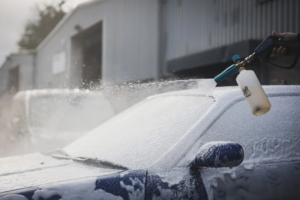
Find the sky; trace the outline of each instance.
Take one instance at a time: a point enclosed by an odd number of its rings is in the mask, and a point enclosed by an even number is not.
[[[60,0],[0,0],[0,37],[1,35],[0,42],[0,67],[5,60],[6,56],[7,56],[14,52],[18,51],[17,41],[18,42],[23,32],[26,22],[31,19],[35,16],[34,6],[37,4],[48,3],[53,3],[60,2]],[[66,0],[64,8],[67,11],[74,9],[78,4],[89,1],[91,0]]]

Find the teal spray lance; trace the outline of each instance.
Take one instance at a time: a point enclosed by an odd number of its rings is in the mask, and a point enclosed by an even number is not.
[[[257,57],[261,62],[274,66],[282,68],[289,69],[293,68],[297,63],[300,52],[300,43],[298,42],[283,41],[273,36],[269,36],[255,49],[254,53],[242,60],[238,54],[232,57],[234,64],[229,67],[217,76],[214,79],[217,84],[221,82],[231,76],[239,73],[236,80],[243,93],[246,100],[250,108],[252,113],[257,116],[263,115],[269,111],[271,107],[271,105],[255,73],[251,70],[246,70],[245,66],[250,63]],[[275,46],[277,48],[281,46],[287,49],[286,55],[282,56],[273,55],[272,51]]]

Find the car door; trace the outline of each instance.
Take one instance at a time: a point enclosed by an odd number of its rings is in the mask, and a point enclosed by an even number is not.
[[[145,199],[150,200],[154,200],[152,199],[158,200],[184,199],[207,200],[207,194],[199,171],[190,170],[189,166],[184,166],[180,167],[178,166],[167,170],[160,170],[154,172],[150,170],[147,174]]]
[[[231,169],[227,168],[211,169],[213,168],[199,169],[209,198],[210,199],[300,199],[300,106],[300,96],[292,94],[283,96],[277,95],[269,98],[272,106],[271,110],[263,116],[254,116],[250,111],[245,101],[240,101],[229,107],[225,113],[221,115],[203,135],[201,138],[201,144],[213,141],[232,141],[243,145],[245,156],[243,163],[239,166]]]

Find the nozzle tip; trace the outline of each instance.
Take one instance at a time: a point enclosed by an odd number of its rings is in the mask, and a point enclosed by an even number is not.
[[[234,55],[232,58],[233,62],[236,63],[236,61],[241,60],[241,57],[237,54],[238,55]]]

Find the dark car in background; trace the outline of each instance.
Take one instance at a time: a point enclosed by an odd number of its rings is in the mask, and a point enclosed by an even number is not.
[[[272,105],[271,110],[266,114],[259,117],[252,115],[239,88],[217,88],[212,96],[206,96],[199,90],[189,90],[166,93],[150,97],[119,114],[64,148],[47,154],[37,153],[23,156],[4,158],[0,159],[0,200],[14,199],[18,200],[91,199],[125,199],[239,199],[300,199],[300,121],[300,109],[300,86],[272,86],[264,88]]]

